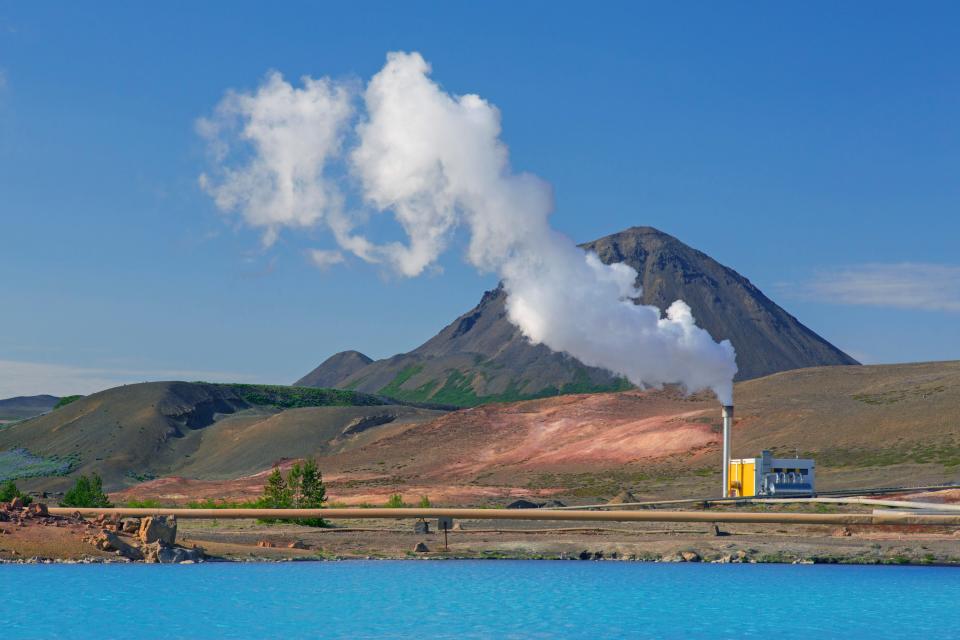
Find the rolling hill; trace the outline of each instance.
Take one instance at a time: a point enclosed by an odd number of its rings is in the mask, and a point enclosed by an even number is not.
[[[85,397],[50,413],[0,430],[0,479],[12,475],[41,475],[46,469],[55,469],[60,475],[33,478],[28,486],[61,491],[78,473],[100,473],[106,486],[114,489],[162,475],[180,473],[212,478],[232,477],[244,473],[258,471],[280,459],[314,455],[364,442],[375,428],[435,417],[441,411],[405,406],[372,395],[347,391],[289,387],[173,382],[157,382],[121,386]]]
[[[61,398],[49,395],[38,395],[36,396],[21,396],[0,400],[0,420],[8,419],[11,420],[16,420],[33,417],[51,411]]]
[[[63,490],[77,473],[100,472],[117,499],[150,498],[173,501],[201,498],[248,498],[258,493],[272,464],[317,455],[333,501],[377,503],[396,491],[415,499],[424,494],[440,504],[483,504],[520,496],[592,501],[610,498],[626,488],[641,498],[715,495],[719,481],[719,406],[708,393],[687,397],[674,390],[580,394],[482,406],[451,412],[393,404],[379,397],[324,390],[193,383],[148,383],[117,388],[89,396],[51,413],[0,430],[0,476],[5,463],[27,461],[31,470],[55,475],[21,480],[26,489]],[[817,459],[819,489],[921,484],[960,481],[960,362],[872,366],[822,367],[788,371],[737,384],[733,455],[751,457],[766,447],[782,457],[797,454]]]
[[[334,355],[295,384],[309,386],[327,386],[364,391],[412,401],[430,401],[465,406],[575,393],[624,390],[631,385],[607,371],[586,366],[567,355],[554,352],[542,345],[532,346],[506,318],[505,292],[500,288],[484,293],[480,303],[413,351],[375,362],[355,350]],[[642,302],[664,310],[677,298],[687,301],[699,323],[717,340],[730,339],[737,351],[738,380],[751,379],[786,370],[816,366],[858,364],[854,360],[816,334],[760,292],[747,279],[673,237],[649,227],[635,227],[580,246],[596,253],[604,263],[623,262],[638,270],[638,282],[643,292]]]

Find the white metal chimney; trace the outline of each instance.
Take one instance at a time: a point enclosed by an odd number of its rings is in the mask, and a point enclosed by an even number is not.
[[[722,408],[723,428],[722,457],[722,481],[723,485],[722,490],[721,497],[728,497],[729,491],[729,471],[731,455],[731,432],[733,424],[734,409],[733,405],[724,405]]]

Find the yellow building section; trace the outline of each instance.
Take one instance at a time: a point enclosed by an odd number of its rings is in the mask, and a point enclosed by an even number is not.
[[[744,459],[742,460],[732,460],[730,464],[728,477],[729,479],[729,485],[727,495],[733,497],[750,497],[755,495],[756,491],[756,463],[754,459]]]

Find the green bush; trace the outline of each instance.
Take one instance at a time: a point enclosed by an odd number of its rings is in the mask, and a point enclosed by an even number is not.
[[[102,488],[102,479],[98,474],[94,473],[90,478],[82,474],[76,481],[74,486],[65,495],[60,505],[64,507],[111,507],[112,505]]]
[[[407,506],[404,502],[401,494],[392,494],[388,499],[385,505],[386,508],[403,508]]]
[[[424,495],[425,496],[422,496],[418,505],[421,508],[429,508],[432,506],[430,500],[428,496]]]
[[[13,480],[9,480],[0,485],[0,502],[9,502],[18,496],[22,500],[24,505],[28,504],[32,501],[31,497],[24,494],[20,491]]]

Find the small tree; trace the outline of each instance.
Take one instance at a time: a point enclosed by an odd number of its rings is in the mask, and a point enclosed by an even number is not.
[[[326,492],[321,473],[315,459],[306,459],[302,467],[294,465],[298,472],[298,478],[299,487],[297,504],[298,508],[317,509],[323,508],[326,501]],[[298,519],[298,524],[321,527],[327,526],[327,522],[321,518]]]
[[[275,466],[265,485],[264,492],[261,502],[265,508],[291,508],[291,494],[289,486],[284,479],[279,467]]]
[[[428,496],[424,495],[425,496],[422,496],[418,505],[421,508],[430,508],[431,504],[430,500]]]
[[[65,495],[60,505],[66,507],[110,507],[112,506],[107,495],[103,491],[101,478],[98,474],[94,473],[90,478],[82,474],[76,481],[73,487]]]
[[[18,497],[22,500],[23,504],[26,505],[32,501],[31,497],[24,494],[19,490],[14,481],[11,479],[0,485],[0,502],[9,502]]]
[[[302,492],[302,484],[303,470],[299,461],[293,464],[287,477],[287,486],[290,493],[291,505],[296,508],[301,508]]]

